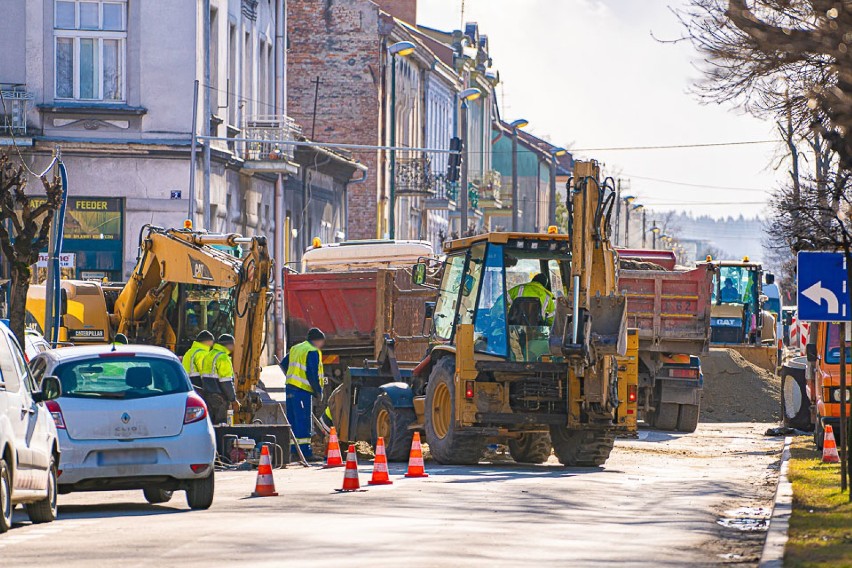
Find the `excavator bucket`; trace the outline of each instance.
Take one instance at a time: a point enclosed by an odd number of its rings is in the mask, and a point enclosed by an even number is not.
[[[620,295],[591,298],[589,307],[590,323],[590,336],[591,344],[598,353],[604,355],[614,355],[625,356],[627,348],[626,298]]]

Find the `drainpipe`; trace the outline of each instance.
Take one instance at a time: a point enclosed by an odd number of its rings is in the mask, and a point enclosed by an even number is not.
[[[283,174],[279,173],[275,181],[273,212],[274,218],[274,230],[273,255],[277,269],[273,270],[274,276],[274,352],[282,359],[286,346],[283,299],[283,273],[281,269],[284,265],[285,259],[284,248],[285,250],[283,226],[284,222]],[[286,123],[286,91],[285,68],[286,51],[285,47],[286,19],[284,0],[276,0],[275,64],[275,108],[279,121],[279,128],[283,128]]]

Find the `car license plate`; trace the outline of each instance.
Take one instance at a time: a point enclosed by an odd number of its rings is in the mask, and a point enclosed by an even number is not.
[[[140,449],[138,450],[122,450],[102,451],[98,453],[98,465],[104,466],[123,465],[144,465],[157,463],[157,451],[152,449]]]

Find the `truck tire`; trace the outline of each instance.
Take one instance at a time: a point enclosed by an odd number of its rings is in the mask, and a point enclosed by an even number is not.
[[[57,481],[56,462],[54,457],[51,457],[48,473],[48,479],[47,496],[43,499],[25,506],[26,511],[32,523],[37,524],[51,522],[55,520],[57,516]]]
[[[807,431],[813,428],[810,419],[810,400],[807,393],[804,374],[795,369],[790,369],[786,364],[782,369],[782,414],[784,426],[801,430]]]
[[[679,410],[679,414],[677,422],[677,431],[689,433],[695,432],[699,423],[700,405],[681,404]]]
[[[470,465],[478,463],[486,446],[486,438],[479,435],[458,432],[455,424],[454,407],[455,409],[454,362],[451,357],[443,357],[432,369],[426,389],[425,429],[426,438],[432,457],[441,464]]]
[[[580,430],[569,430],[565,426],[551,425],[550,436],[555,453],[559,461],[565,466],[580,467],[591,467],[603,465],[609,457],[614,445],[614,434],[609,430],[604,428]]]
[[[144,497],[149,504],[158,504],[165,503],[171,500],[174,492],[152,487],[143,489]]]
[[[372,444],[375,449],[379,436],[383,437],[388,461],[393,462],[405,462],[408,458],[414,432],[407,427],[416,421],[416,415],[413,408],[398,408],[394,406],[390,396],[386,393],[381,393],[374,403],[372,415]]]
[[[512,457],[517,463],[525,463],[538,464],[546,462],[549,458],[551,454],[552,446],[550,435],[545,433],[526,433],[521,435],[519,439],[510,439],[508,443],[509,450]]]
[[[212,473],[207,477],[190,481],[186,491],[186,498],[188,506],[194,510],[206,510],[212,505],[214,494],[214,474]]]
[[[679,405],[676,403],[659,403],[655,412],[654,421],[654,427],[661,430],[673,431],[677,429],[679,412]]]
[[[10,473],[5,459],[0,459],[0,534],[4,533],[11,528],[13,507],[11,500],[12,487]]]

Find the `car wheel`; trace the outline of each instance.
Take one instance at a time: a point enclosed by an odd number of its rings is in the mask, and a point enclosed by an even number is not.
[[[0,533],[4,533],[11,528],[13,506],[11,502],[11,481],[8,468],[5,460],[0,459]]]
[[[207,509],[212,505],[214,493],[214,474],[212,473],[205,478],[190,481],[186,493],[187,503],[192,510],[203,510]]]
[[[48,481],[47,496],[42,500],[32,503],[26,505],[26,511],[31,521],[36,524],[51,522],[55,520],[57,516],[57,479],[55,458],[52,457],[48,472]]]
[[[169,491],[157,488],[145,488],[143,491],[144,497],[149,504],[159,504],[169,502],[173,495],[173,491]]]

